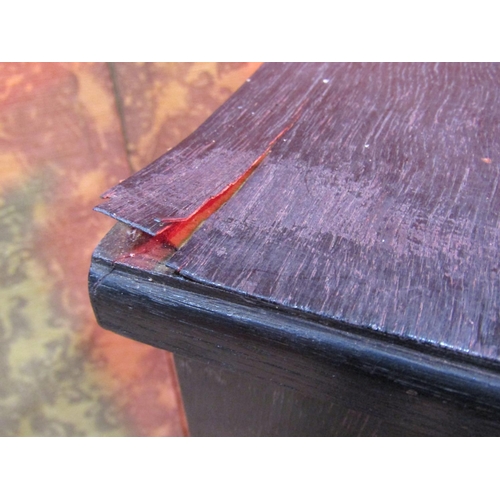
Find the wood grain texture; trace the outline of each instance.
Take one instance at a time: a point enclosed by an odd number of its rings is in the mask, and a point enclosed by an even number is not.
[[[282,434],[299,433],[358,434],[367,435],[500,435],[500,377],[496,369],[478,367],[463,359],[443,359],[441,351],[430,352],[405,343],[397,344],[363,330],[348,329],[320,322],[312,315],[300,314],[247,296],[236,294],[188,280],[169,270],[160,262],[154,267],[137,257],[120,261],[115,258],[135,244],[126,226],[119,224],[105,238],[94,253],[89,281],[91,299],[98,321],[103,327],[139,341],[209,365],[202,384],[204,368],[179,373],[186,399],[186,411],[195,432],[248,435],[271,432],[269,425],[277,419],[287,426],[273,431]],[[305,419],[288,419],[280,407],[281,397],[285,405],[310,405],[323,409],[338,423],[338,415],[351,415],[339,428],[320,417],[314,426]],[[262,405],[250,426],[244,411],[259,407],[258,400]],[[225,403],[214,408],[214,402],[225,398]],[[269,408],[270,401],[276,401],[277,408]],[[269,390],[261,392],[259,388],[267,385]],[[225,374],[227,370],[238,373],[234,375]],[[360,421],[355,426],[351,420],[355,418]]]
[[[499,259],[500,201],[498,193],[500,107],[499,64],[266,64],[194,134],[148,168],[115,187],[99,210],[153,235],[161,231],[173,220],[185,218],[235,180],[265,151],[262,162],[240,190],[202,225],[179,251],[156,243],[119,225],[94,253],[90,279],[90,295],[101,325],[140,341],[195,358],[213,361],[320,398],[333,398],[336,405],[382,421],[393,411],[395,429],[405,417],[404,390],[416,391],[426,396],[411,408],[415,433],[445,433],[443,423],[453,419],[452,434],[498,434],[500,398],[499,349],[500,320]],[[145,242],[157,251],[136,252]],[[442,405],[456,404],[451,414]]]
[[[441,347],[491,361],[498,361],[500,342],[500,296],[499,259],[500,197],[498,191],[500,151],[500,66],[473,64],[381,64],[285,66],[294,69],[293,85],[310,98],[295,126],[284,136],[237,195],[218,211],[167,264],[190,278],[338,321],[402,338]],[[265,86],[267,75],[259,72],[249,85]],[[287,79],[283,78],[279,94],[288,92]],[[275,72],[282,73],[284,66],[272,66]],[[266,110],[273,104],[268,101],[261,105]]]
[[[393,388],[391,392],[381,390],[371,380],[365,380],[365,387],[358,388],[357,397],[371,399],[370,391],[377,393],[380,405],[385,405],[386,411],[382,411],[373,404],[361,408],[352,403],[352,397],[340,401],[338,395],[323,399],[250,375],[244,371],[235,371],[214,363],[177,355],[175,359],[192,436],[368,436],[430,436],[498,435],[500,429],[489,421],[481,418],[478,412],[459,405],[428,398],[411,389],[406,391]]]
[[[218,194],[244,174],[248,169],[269,147],[280,133],[294,122],[305,97],[298,88],[294,93],[281,94],[282,78],[292,78],[295,68],[285,68],[284,74],[276,74],[265,67],[262,70],[267,78],[267,86],[263,88],[245,85],[234,95],[194,133],[176,147],[156,160],[148,167],[106,192],[103,196],[106,200],[95,209],[154,236],[167,227],[171,221],[187,218],[207,201]],[[263,102],[273,102],[277,93],[281,99],[280,108],[286,112],[279,114],[273,109],[263,110]]]

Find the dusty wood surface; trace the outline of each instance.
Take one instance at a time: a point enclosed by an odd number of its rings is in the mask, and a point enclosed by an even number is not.
[[[224,206],[212,214],[177,252],[164,240],[135,235],[123,244],[121,252],[95,253],[103,268],[95,274],[92,291],[95,303],[104,308],[100,293],[110,298],[105,282],[127,289],[113,271],[122,267],[145,278],[150,274],[198,283],[203,296],[223,290],[256,304],[260,302],[299,317],[358,335],[351,347],[364,338],[379,341],[390,350],[399,345],[414,352],[433,358],[429,366],[441,373],[444,392],[459,390],[445,374],[449,363],[458,363],[472,384],[482,379],[483,387],[463,391],[465,395],[475,393],[479,401],[496,400],[500,325],[498,261],[500,199],[498,193],[500,97],[496,82],[500,74],[499,64],[274,64],[264,66],[194,134],[149,167],[112,189],[100,210],[154,235],[176,220],[183,220],[237,179],[259,159],[258,167],[244,185]],[[420,370],[401,368],[401,380],[417,382]],[[135,335],[110,312],[109,324],[123,333]],[[147,341],[162,346],[160,331]],[[293,339],[282,338],[284,349],[292,348]],[[375,357],[371,366],[361,354],[363,367],[378,367]],[[439,386],[439,375],[426,380]],[[177,340],[163,342],[175,350]],[[484,379],[472,372],[486,370]],[[387,373],[395,367],[381,363]]]
[[[406,339],[439,346],[482,359],[498,361],[500,352],[500,195],[498,188],[500,162],[500,90],[496,84],[500,75],[500,65],[342,65],[296,68],[295,86],[302,87],[303,81],[326,77],[323,89],[310,86],[302,92],[314,94],[296,124],[274,148],[239,193],[209,220],[168,263],[186,276],[305,311]],[[257,77],[249,85],[259,84]],[[286,78],[282,84],[286,93]]]

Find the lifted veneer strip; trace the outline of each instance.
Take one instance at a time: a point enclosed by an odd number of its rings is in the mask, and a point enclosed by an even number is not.
[[[152,245],[168,245],[176,249],[180,248],[191,236],[198,227],[209,217],[223,206],[243,185],[251,175],[267,156],[278,140],[289,130],[293,127],[298,118],[297,116],[291,124],[284,128],[270,143],[265,150],[238,179],[230,184],[216,195],[209,199],[192,214],[188,218],[161,221],[169,224],[166,228],[157,235],[146,242],[136,249],[135,254],[150,251]]]
[[[268,155],[272,148],[281,137],[293,126],[297,119],[296,117],[293,122],[282,130],[270,143],[266,149],[238,179],[229,185],[215,196],[209,199],[198,209],[193,214],[187,218],[173,221],[160,235],[164,241],[176,248],[180,248],[189,238],[202,222],[204,221],[223,206],[243,185],[250,176]]]
[[[210,199],[214,197],[242,175],[261,153],[286,126],[291,123],[302,105],[309,101],[308,92],[304,94],[303,87],[312,83],[324,93],[325,85],[320,78],[335,78],[335,71],[328,71],[328,65],[286,64],[265,64],[237,91],[194,132],[180,143],[145,168],[119,183],[103,195],[104,199],[95,209],[152,236],[159,234],[169,225],[168,221],[188,218]],[[286,83],[298,77],[300,83],[291,87]]]

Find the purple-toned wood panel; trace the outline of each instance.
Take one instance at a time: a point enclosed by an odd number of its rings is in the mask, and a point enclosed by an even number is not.
[[[121,183],[104,194],[105,201],[98,206],[97,210],[153,235],[162,231],[170,222],[184,219],[190,216],[208,200],[217,195],[240,177],[262,155],[277,136],[294,123],[308,97],[309,92],[321,92],[321,68],[326,66],[319,66],[314,74],[301,73],[296,66],[281,64],[277,72],[275,66],[264,66],[257,71],[258,80],[265,80],[266,86],[251,85],[251,78],[237,92],[194,133],[146,168]]]
[[[169,261],[168,265],[191,279],[257,297],[284,306],[376,331],[492,360],[498,360],[500,340],[499,235],[500,201],[498,190],[500,155],[500,65],[492,64],[289,64],[264,66],[228,104],[173,153],[175,159],[190,155],[201,139],[217,141],[209,159],[219,170],[209,168],[201,179],[203,198],[214,185],[214,176],[223,183],[235,173],[234,165],[245,165],[300,109],[298,121],[279,141],[239,192],[206,222]],[[181,163],[185,176],[192,174],[194,160]],[[160,187],[178,204],[182,194]],[[156,169],[143,177],[154,186]],[[255,120],[246,119],[240,108],[254,112]],[[240,138],[242,124],[247,128],[245,138]],[[192,191],[183,191],[191,202]]]

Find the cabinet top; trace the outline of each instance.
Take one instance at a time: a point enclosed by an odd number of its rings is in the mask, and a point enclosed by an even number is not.
[[[106,193],[99,210],[149,234],[163,246],[167,240],[161,238],[234,188],[221,207],[216,206],[182,246],[165,254],[161,264],[192,280],[265,301],[289,310],[397,339],[445,349],[486,361],[498,361],[500,350],[500,194],[498,190],[500,153],[500,64],[349,64],[282,63],[265,65],[192,135],[150,165]]]

